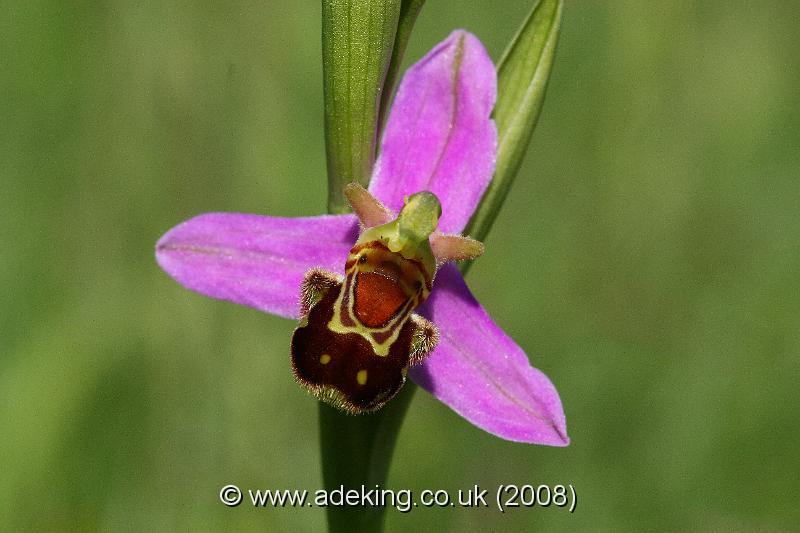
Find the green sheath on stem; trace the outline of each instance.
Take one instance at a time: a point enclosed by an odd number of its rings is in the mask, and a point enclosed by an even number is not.
[[[388,72],[386,78],[385,87],[381,99],[381,105],[379,114],[378,129],[379,135],[382,131],[387,119],[392,97],[392,89],[396,83],[401,63],[416,19],[424,4],[425,0],[402,0],[401,8],[392,56]]]
[[[322,41],[326,145],[329,183],[328,207],[330,213],[342,213],[348,210],[343,193],[344,186],[353,181],[368,186],[376,151],[377,126],[384,82],[391,60],[401,7],[401,0],[322,0]]]

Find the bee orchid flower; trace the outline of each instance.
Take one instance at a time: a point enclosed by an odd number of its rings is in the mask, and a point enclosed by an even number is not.
[[[304,317],[301,287],[308,271],[326,271],[340,276],[345,274],[345,264],[364,226],[359,220],[389,221],[403,208],[405,199],[421,191],[429,191],[441,202],[441,215],[431,240],[434,256],[456,256],[436,249],[447,246],[447,235],[458,234],[465,228],[491,179],[495,164],[497,132],[491,115],[497,93],[495,68],[479,39],[459,29],[408,70],[400,83],[382,138],[368,192],[380,202],[373,212],[292,218],[230,213],[204,213],[169,230],[156,244],[156,258],[161,267],[181,285],[199,293],[293,319]],[[563,410],[557,391],[545,374],[531,366],[525,352],[494,322],[470,291],[456,266],[439,262],[428,297],[415,311],[438,329],[438,341],[429,355],[407,370],[411,379],[477,427],[508,440],[557,446],[569,444]],[[323,363],[331,359],[323,354]]]

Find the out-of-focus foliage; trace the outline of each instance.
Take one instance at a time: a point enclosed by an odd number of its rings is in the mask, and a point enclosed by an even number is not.
[[[576,514],[554,509],[421,509],[387,512],[387,530],[625,530],[785,529],[799,522],[796,473],[800,469],[797,383],[800,377],[800,185],[800,111],[796,7],[786,2],[693,2],[656,4],[638,2],[567,2],[548,96],[530,151],[468,282],[493,315],[555,382],[564,402],[572,444],[566,450],[506,443],[474,428],[421,391],[414,399],[399,440],[389,483],[394,488],[494,489],[501,483],[573,483],[580,497]],[[152,245],[165,230],[196,213],[225,210],[293,216],[323,213],[326,195],[320,51],[320,4],[313,2],[51,2],[11,2],[0,19],[0,296],[0,530],[311,530],[324,526],[322,509],[227,509],[217,499],[219,487],[317,489],[320,485],[315,402],[293,383],[287,357],[292,322],[186,292],[158,270]],[[429,0],[420,15],[405,58],[411,63],[456,27],[465,27],[483,39],[495,61],[531,7],[528,2]]]

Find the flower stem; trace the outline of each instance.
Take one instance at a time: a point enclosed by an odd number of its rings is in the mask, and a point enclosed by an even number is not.
[[[328,492],[342,488],[346,491],[350,489],[360,492],[363,484],[365,492],[377,488],[384,488],[398,432],[416,387],[413,383],[408,382],[395,398],[378,412],[364,415],[348,415],[324,403],[319,402],[319,421],[323,476],[325,488]],[[329,532],[379,533],[383,528],[385,506],[332,506],[328,505],[327,510]]]

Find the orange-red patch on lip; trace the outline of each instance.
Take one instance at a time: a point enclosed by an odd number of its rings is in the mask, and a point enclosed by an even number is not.
[[[379,328],[385,326],[403,305],[407,301],[408,297],[397,280],[376,272],[361,272],[356,275],[354,310],[357,318],[364,325],[370,328]]]

